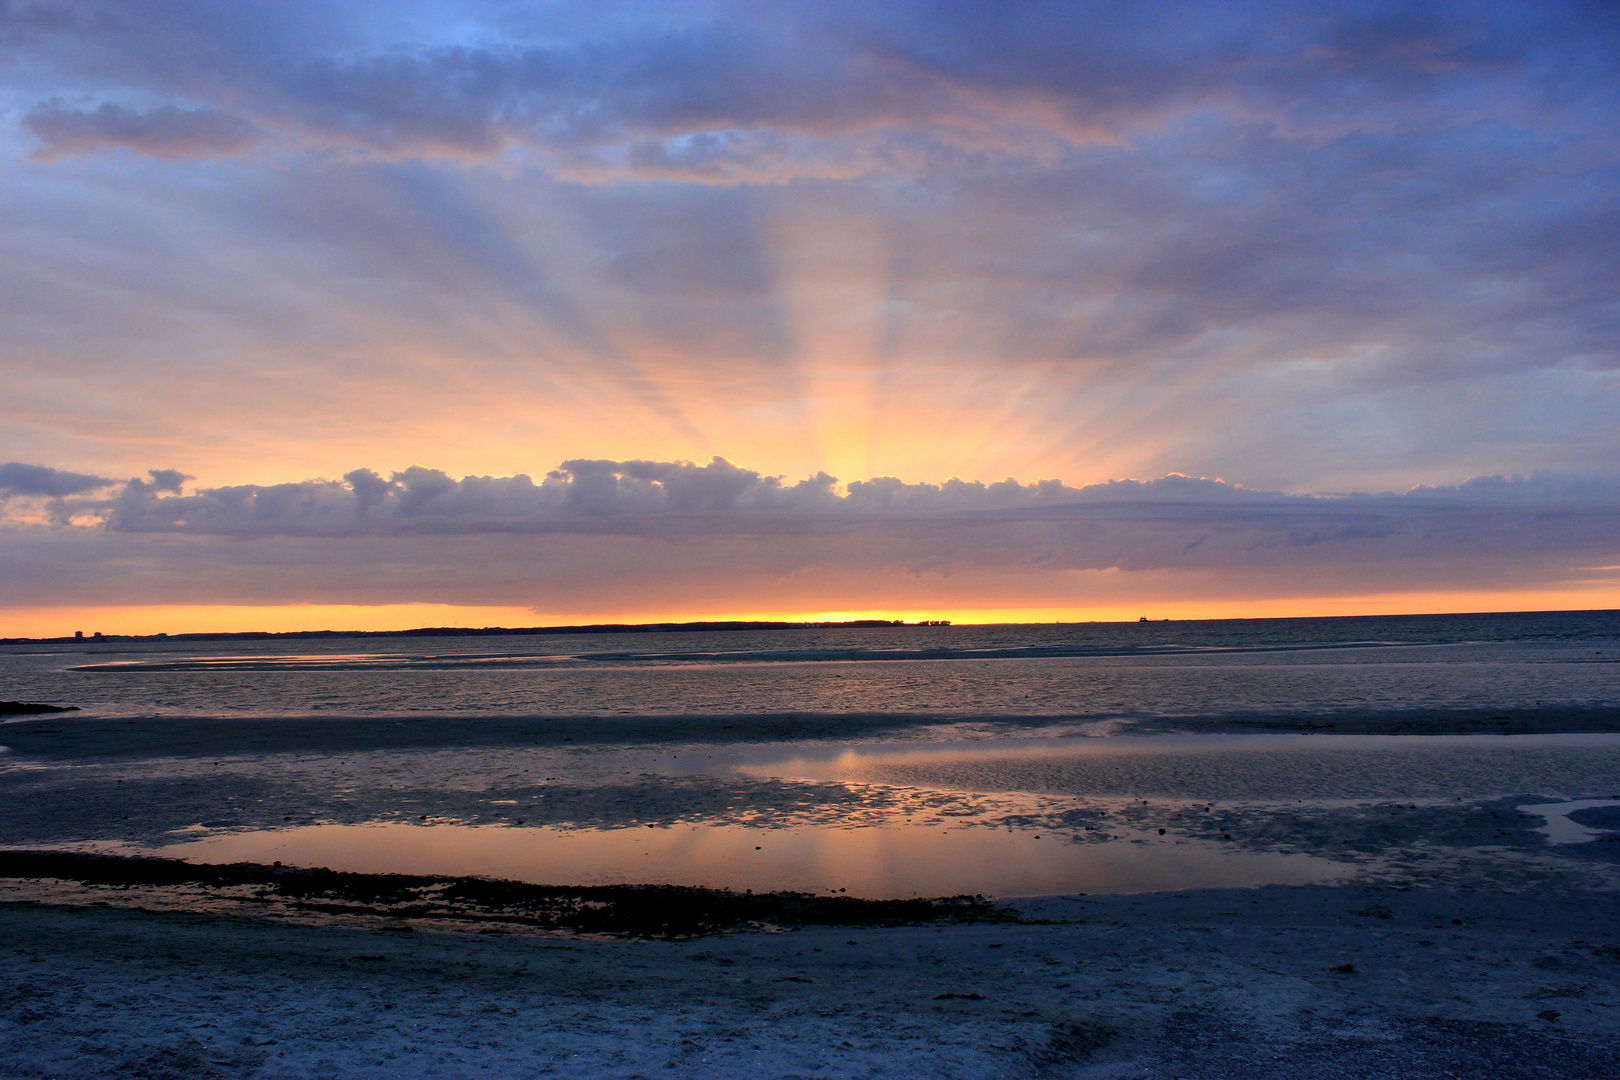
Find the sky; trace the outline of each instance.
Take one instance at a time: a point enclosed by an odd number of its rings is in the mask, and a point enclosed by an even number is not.
[[[1155,2],[390,0],[0,0],[0,635],[867,616],[1037,621],[1620,607],[1620,8],[1604,3]]]

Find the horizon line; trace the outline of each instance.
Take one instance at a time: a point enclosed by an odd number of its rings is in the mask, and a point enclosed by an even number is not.
[[[0,644],[68,644],[157,641],[244,640],[362,637],[367,638],[415,637],[502,636],[727,631],[770,629],[854,629],[945,628],[968,626],[1012,626],[1157,625],[1165,623],[1195,623],[1369,619],[1454,618],[1619,613],[1620,608],[1573,608],[1569,609],[1341,614],[1289,616],[1232,616],[1212,618],[1149,618],[995,622],[971,622],[945,619],[908,621],[897,619],[809,620],[700,620],[633,623],[617,622],[521,627],[488,626],[480,627],[435,626],[392,630],[270,630],[166,632],[143,634],[94,633],[40,637],[0,637]]]

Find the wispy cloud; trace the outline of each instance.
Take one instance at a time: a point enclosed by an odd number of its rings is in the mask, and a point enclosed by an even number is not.
[[[34,107],[23,119],[24,126],[42,142],[39,156],[48,161],[63,155],[112,148],[123,148],[171,160],[196,157],[229,156],[247,151],[264,137],[265,132],[251,124],[208,107],[184,109],[169,104],[142,112],[104,102],[92,110],[77,110],[65,107],[58,101]]]
[[[1612,80],[1615,23],[1590,5],[1331,6],[1306,13],[1285,2],[1215,10],[1204,4],[1063,4],[1032,0],[987,7],[979,3],[610,5],[596,12],[566,4],[534,19],[487,17],[471,42],[388,40],[369,27],[361,7],[345,19],[323,18],[296,4],[280,12],[170,0],[131,8],[86,0],[9,6],[4,24],[11,42],[66,73],[94,72],[126,95],[168,94],[189,111],[131,112],[114,100],[87,111],[49,110],[33,127],[49,154],[81,150],[100,141],[163,155],[235,153],[264,130],[305,145],[381,155],[486,158],[516,145],[544,152],[554,168],[577,173],[733,181],[899,168],[964,153],[1049,154],[1055,144],[1128,143],[1133,131],[1212,110],[1261,121],[1309,139],[1370,129],[1429,128],[1466,97],[1470,118],[1519,120],[1572,108]],[[1492,92],[1530,81],[1534,94]],[[415,29],[436,21],[430,6]]]

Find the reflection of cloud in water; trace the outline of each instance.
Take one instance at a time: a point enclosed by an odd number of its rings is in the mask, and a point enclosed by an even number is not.
[[[1258,734],[1252,735],[985,740],[950,744],[877,744],[841,747],[820,753],[800,749],[739,753],[728,766],[749,776],[889,784],[961,791],[1231,799],[1480,798],[1536,792],[1605,791],[1620,772],[1620,734],[1511,736],[1393,736]],[[713,769],[728,765],[718,753],[708,755]]]
[[[200,862],[273,861],[356,871],[483,875],[548,884],[660,883],[753,890],[833,891],[871,898],[980,894],[990,896],[1125,892],[1323,882],[1350,876],[1353,867],[1313,856],[1235,851],[1216,843],[1142,836],[1130,843],[1078,843],[1049,832],[898,824],[857,828],[799,826],[764,830],[739,826],[676,825],[667,827],[588,830],[438,825],[328,825],[224,834],[161,847],[158,853]]]
[[[1588,799],[1549,804],[1529,805],[1517,807],[1521,812],[1540,815],[1546,819],[1546,824],[1536,830],[1546,836],[1549,843],[1554,845],[1584,843],[1603,838],[1611,834],[1612,830],[1592,828],[1572,820],[1569,815],[1580,810],[1595,808],[1620,807],[1620,799]]]
[[[1406,881],[1534,885],[1530,855],[1548,872],[1608,874],[1598,863],[1612,844],[1547,846],[1540,820],[1512,810],[1521,804],[1609,796],[1620,769],[1620,735],[1388,737],[1284,734],[974,740],[952,742],[524,745],[522,724],[401,721],[437,738],[437,746],[323,748],[344,725],[299,721],[222,724],[219,757],[199,753],[198,723],[127,728],[105,721],[54,726],[49,756],[18,751],[0,777],[9,799],[0,844],[35,847],[106,843],[120,850],[167,851],[194,859],[280,861],[367,870],[499,875],[560,884],[664,882],[760,889],[848,889],[853,896],[1088,893],[1316,881],[1347,876]],[[146,729],[183,748],[177,756],[139,752]],[[1586,825],[1611,810],[1572,811]],[[305,736],[319,732],[328,741],[305,753]]]

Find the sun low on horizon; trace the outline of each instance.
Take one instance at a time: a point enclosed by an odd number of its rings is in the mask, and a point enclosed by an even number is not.
[[[726,620],[1113,621],[1620,607],[1620,365],[1613,306],[1620,214],[1620,22],[1590,5],[1316,6],[877,4],[512,5],[459,2],[217,5],[38,1],[0,7],[0,187],[13,225],[0,234],[0,637]]]

